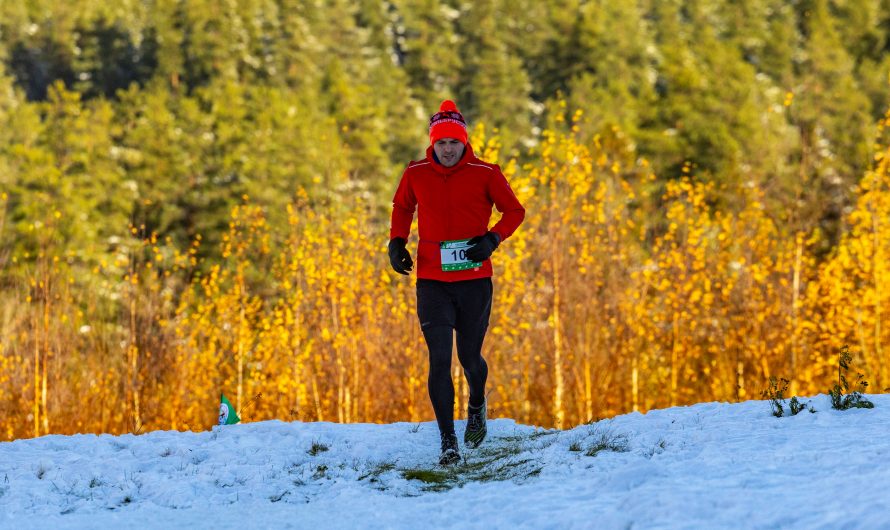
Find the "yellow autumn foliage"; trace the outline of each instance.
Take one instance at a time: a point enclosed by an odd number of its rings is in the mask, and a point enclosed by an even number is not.
[[[771,375],[790,379],[796,394],[815,394],[829,388],[835,354],[843,343],[859,351],[856,368],[879,390],[890,385],[890,264],[890,155],[885,146],[862,181],[847,233],[830,257],[816,259],[817,234],[791,233],[764,212],[764,192],[751,183],[722,191],[699,179],[691,165],[660,189],[648,165],[617,132],[580,143],[570,126],[568,133],[545,132],[528,165],[501,159],[499,139],[479,126],[472,139],[483,159],[498,161],[528,214],[522,227],[494,254],[496,298],[483,353],[489,362],[491,415],[539,425],[565,427],[629,411],[715,400],[756,400]],[[214,425],[220,394],[226,393],[246,421],[279,420],[354,422],[426,421],[433,418],[426,391],[426,352],[415,314],[414,280],[392,273],[385,255],[389,220],[357,194],[343,196],[341,205],[313,203],[298,189],[281,225],[270,224],[270,212],[246,196],[234,207],[220,247],[221,260],[204,268],[197,258],[200,238],[184,250],[134,225],[129,253],[95,267],[87,289],[72,280],[68,258],[56,251],[51,227],[66,220],[49,210],[39,226],[47,233],[37,257],[7,284],[0,313],[0,436],[7,439],[57,432],[143,432],[154,429],[202,430]],[[455,358],[456,414],[462,416],[468,391]],[[734,197],[732,207],[715,207],[726,196]]]

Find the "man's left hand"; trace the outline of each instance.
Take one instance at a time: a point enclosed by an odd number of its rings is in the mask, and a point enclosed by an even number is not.
[[[466,252],[466,256],[471,260],[477,262],[482,262],[490,258],[491,255],[498,246],[500,242],[500,236],[493,232],[488,232],[484,235],[472,238],[468,241],[469,247]]]

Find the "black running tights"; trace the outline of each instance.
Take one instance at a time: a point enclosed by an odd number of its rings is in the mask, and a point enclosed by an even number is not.
[[[447,282],[419,279],[417,283],[417,308],[422,331],[429,349],[429,367],[428,390],[439,428],[442,433],[454,433],[454,389],[451,376],[451,368],[453,337],[456,333],[458,358],[468,382],[470,405],[481,406],[484,401],[488,367],[481,354],[482,345],[489,321],[493,289],[490,277],[456,282]]]

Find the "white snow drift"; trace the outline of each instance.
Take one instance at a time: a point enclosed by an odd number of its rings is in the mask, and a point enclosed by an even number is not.
[[[489,438],[475,451],[464,450],[465,463],[445,471],[437,467],[438,435],[434,422],[390,425],[265,422],[219,427],[210,432],[154,432],[136,436],[86,435],[52,436],[0,444],[0,528],[212,528],[216,529],[307,528],[890,528],[890,395],[871,395],[875,409],[831,410],[828,396],[811,398],[817,413],[804,412],[792,417],[774,418],[765,400],[733,404],[710,403],[625,415],[564,431],[540,429],[500,418],[489,422]]]

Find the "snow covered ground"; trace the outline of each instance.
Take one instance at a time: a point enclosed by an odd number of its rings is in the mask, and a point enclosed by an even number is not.
[[[84,435],[52,436],[0,444],[0,529],[165,528],[471,528],[890,528],[890,395],[871,395],[875,409],[831,410],[828,396],[811,398],[817,412],[775,419],[765,400],[736,404],[708,403],[625,415],[564,431],[538,429],[506,419],[490,420],[488,440],[475,451],[464,450],[465,463],[445,472],[437,468],[438,436],[434,423],[387,425],[265,422],[219,427],[208,433],[153,432],[137,436]]]

